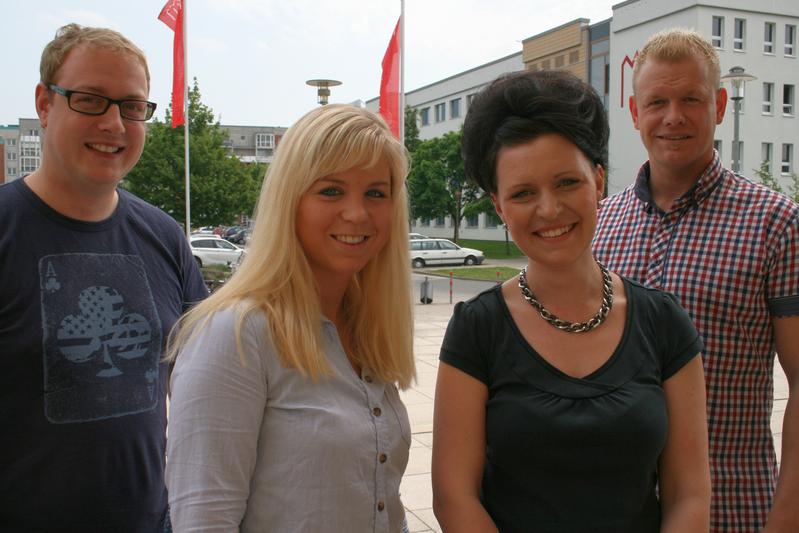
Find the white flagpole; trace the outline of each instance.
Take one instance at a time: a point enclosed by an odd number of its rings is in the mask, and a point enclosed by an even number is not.
[[[401,0],[400,33],[400,65],[399,74],[400,82],[399,87],[400,91],[399,100],[399,140],[404,146],[405,116],[405,103],[404,84],[405,78],[404,73],[405,51],[404,53],[405,31],[405,0]]]
[[[190,169],[189,146],[189,109],[188,80],[187,76],[188,68],[187,34],[186,30],[187,26],[187,0],[182,0],[182,6],[183,14],[182,18],[183,34],[183,42],[184,96],[183,100],[184,112],[184,138],[185,198],[186,224],[185,228],[187,239],[189,238],[191,233],[190,188]]]

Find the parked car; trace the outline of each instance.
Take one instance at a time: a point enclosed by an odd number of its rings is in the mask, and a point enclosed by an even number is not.
[[[431,238],[427,236],[422,234],[416,233],[409,233],[409,239],[412,240],[424,239],[428,239]]]
[[[247,229],[241,229],[232,235],[227,238],[230,242],[242,246],[248,244],[251,234],[251,230]]]
[[[229,265],[236,264],[242,257],[245,253],[245,250],[220,237],[211,235],[192,235],[190,239],[190,243],[193,255],[197,263],[201,267],[216,264]]]
[[[411,251],[411,260],[414,268],[420,268],[431,265],[444,264],[461,264],[470,265],[481,264],[485,259],[484,253],[480,250],[462,247],[446,239],[415,239],[410,241]]]

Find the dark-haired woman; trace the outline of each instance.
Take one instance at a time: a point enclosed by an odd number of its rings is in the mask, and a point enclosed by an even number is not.
[[[708,531],[710,491],[704,385],[700,355],[703,344],[695,328],[674,296],[617,276],[595,260],[591,248],[605,176],[608,130],[604,107],[592,88],[568,73],[526,72],[498,79],[474,99],[464,125],[463,151],[467,174],[485,190],[528,262],[518,277],[456,306],[442,345],[435,404],[433,463],[434,511],[445,531],[690,533]]]

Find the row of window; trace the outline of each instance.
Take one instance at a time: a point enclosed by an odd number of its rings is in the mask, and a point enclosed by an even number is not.
[[[783,115],[793,116],[795,113],[795,86],[791,84],[784,84],[782,98],[782,111]],[[763,82],[763,91],[762,114],[772,114],[774,105],[774,83],[770,82]]]
[[[420,219],[419,227],[445,227],[446,223],[445,217],[440,217],[433,219]],[[501,222],[498,217],[494,212],[485,212],[485,229],[494,229],[500,226]],[[465,224],[467,228],[479,228],[479,215],[476,214],[464,217]]]
[[[441,102],[433,106],[435,123],[439,123],[447,120],[447,102]],[[462,98],[458,97],[449,101],[449,119],[456,119],[462,116],[461,102]],[[419,111],[421,126],[427,126],[431,124],[430,107],[423,107]],[[467,108],[470,104],[476,93],[466,95],[466,100]]]
[[[746,50],[747,31],[746,24],[746,19],[735,18],[733,26],[733,50],[740,51]],[[719,49],[723,49],[725,41],[725,17],[721,16],[712,16],[711,39],[713,46]],[[773,22],[765,22],[763,33],[763,53],[768,54],[775,54],[777,39],[777,24]],[[783,51],[783,56],[796,57],[796,25],[785,24],[784,28]]]
[[[549,58],[541,61],[540,64],[536,63],[531,63],[528,67],[529,70],[551,70],[553,63]],[[575,50],[570,52],[569,53],[569,65],[574,64],[579,62],[580,58],[579,50]],[[565,66],[565,54],[561,55],[555,56],[554,60],[554,68],[561,68]]]
[[[793,144],[787,143],[781,144],[780,165],[780,174],[787,176],[794,172],[794,149]],[[773,143],[767,142],[761,143],[761,161],[767,163],[769,172],[772,172],[773,154]],[[743,157],[744,151],[744,142],[740,140],[738,144],[739,164],[739,168],[746,169],[744,165]],[[722,140],[714,140],[714,147],[719,154],[723,159],[722,150]],[[744,174],[748,174],[745,169]]]
[[[274,138],[274,134],[262,133],[256,133],[255,138],[255,147],[258,149],[271,149],[275,147]]]

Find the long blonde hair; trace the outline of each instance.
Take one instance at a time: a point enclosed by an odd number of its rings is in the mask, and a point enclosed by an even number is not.
[[[344,297],[341,314],[359,363],[371,369],[380,380],[407,388],[415,377],[412,343],[412,320],[406,190],[407,158],[404,146],[394,138],[382,118],[371,112],[350,105],[332,104],[308,112],[290,128],[280,142],[263,184],[256,210],[254,227],[245,260],[227,283],[181,318],[171,336],[167,359],[174,359],[180,350],[215,313],[233,307],[238,311],[235,333],[238,350],[242,355],[241,327],[249,313],[261,311],[266,316],[269,335],[283,364],[315,380],[331,372],[321,346],[321,309],[314,276],[296,235],[296,213],[301,197],[317,179],[354,168],[370,168],[382,159],[387,160],[391,172],[392,218],[391,234],[384,248],[352,279]]]

